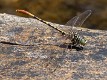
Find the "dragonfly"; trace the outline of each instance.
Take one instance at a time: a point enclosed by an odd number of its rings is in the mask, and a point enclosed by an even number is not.
[[[87,10],[79,15],[76,16],[71,19],[64,25],[69,26],[70,26],[70,30],[67,32],[63,31],[59,29],[53,25],[49,24],[50,23],[46,21],[39,18],[33,14],[25,10],[17,9],[16,12],[18,12],[26,14],[32,17],[33,18],[34,18],[47,25],[50,27],[51,27],[56,30],[60,32],[62,35],[66,36],[66,38],[70,40],[71,44],[70,42],[70,45],[75,46],[85,46],[87,42],[87,41],[84,37],[79,35],[78,31],[73,30],[74,27],[81,27],[82,25],[91,14],[93,12],[91,10]]]

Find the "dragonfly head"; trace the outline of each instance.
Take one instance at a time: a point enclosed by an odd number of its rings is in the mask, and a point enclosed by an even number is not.
[[[84,46],[85,44],[86,46],[87,40],[86,42],[85,38],[81,38],[83,39],[80,39],[80,44]]]

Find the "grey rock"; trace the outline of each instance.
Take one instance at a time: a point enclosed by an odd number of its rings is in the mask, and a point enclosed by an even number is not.
[[[29,18],[25,18],[7,14],[0,14],[0,78],[5,80],[7,79],[20,80],[18,79],[26,80],[24,79],[33,80],[31,79],[38,80],[78,80],[82,79],[87,80],[106,80],[107,78],[107,31],[101,30],[95,30],[84,28],[77,27],[78,32],[80,35],[85,37],[88,42],[84,47],[83,45],[83,50],[81,50],[77,51],[74,47],[74,49],[67,49],[66,47],[62,46],[61,45],[66,42],[66,41],[62,35],[57,31],[42,23],[41,22],[34,19]],[[71,27],[70,26],[66,26],[53,23],[49,23],[55,26],[64,31],[68,31]]]

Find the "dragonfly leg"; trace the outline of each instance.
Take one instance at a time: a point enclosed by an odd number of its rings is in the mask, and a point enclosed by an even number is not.
[[[83,47],[80,45],[74,45],[73,44],[72,49],[76,49],[78,51],[83,50]]]

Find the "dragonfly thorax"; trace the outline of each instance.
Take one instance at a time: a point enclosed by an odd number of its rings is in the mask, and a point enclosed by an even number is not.
[[[85,37],[82,37],[78,34],[77,33],[73,33],[73,35],[69,35],[69,39],[70,39],[72,44],[75,46],[79,45],[83,45],[83,47],[86,43],[87,41],[83,38]]]

